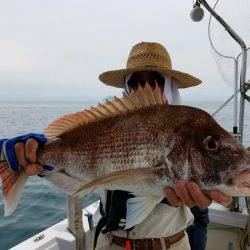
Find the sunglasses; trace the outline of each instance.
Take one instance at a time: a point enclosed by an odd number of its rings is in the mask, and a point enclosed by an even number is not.
[[[132,74],[128,82],[128,86],[132,89],[137,89],[139,84],[143,87],[147,83],[152,87],[154,87],[156,83],[157,83],[159,87],[163,87],[164,85],[165,79],[157,72],[153,72],[144,77],[136,73]]]

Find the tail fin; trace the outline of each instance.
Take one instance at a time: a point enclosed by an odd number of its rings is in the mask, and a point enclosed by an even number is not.
[[[0,176],[2,180],[3,202],[4,200],[5,209],[4,216],[8,216],[13,213],[16,208],[17,204],[20,199],[24,186],[28,178],[28,176],[22,171],[16,172],[18,171],[13,171],[8,165],[8,164],[5,160],[4,162],[0,162]]]

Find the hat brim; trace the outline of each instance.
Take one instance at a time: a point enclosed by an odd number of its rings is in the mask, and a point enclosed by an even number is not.
[[[176,82],[178,88],[185,88],[198,85],[202,82],[201,80],[187,73],[185,73],[171,69],[164,67],[149,67],[144,66],[142,67],[138,67],[129,69],[125,69],[109,71],[103,73],[99,75],[99,79],[105,84],[120,88],[124,88],[124,80],[126,75],[131,74],[135,72],[142,71],[155,71],[168,76],[175,78]]]

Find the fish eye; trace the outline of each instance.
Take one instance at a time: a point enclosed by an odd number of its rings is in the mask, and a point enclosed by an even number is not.
[[[219,140],[212,137],[212,136],[208,136],[203,140],[203,144],[206,150],[211,153],[215,153],[218,152],[218,151],[220,147],[220,142]]]

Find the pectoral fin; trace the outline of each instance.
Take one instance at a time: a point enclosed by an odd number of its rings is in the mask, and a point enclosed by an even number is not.
[[[98,186],[108,184],[106,183],[111,183],[116,184],[122,187],[123,186],[134,185],[139,183],[137,182],[149,180],[153,178],[153,169],[151,168],[137,168],[139,169],[124,170],[111,173],[96,179],[93,181],[86,184],[83,184],[80,188],[75,191],[73,195],[76,195],[80,194],[81,196],[87,193],[88,193],[94,189]]]

